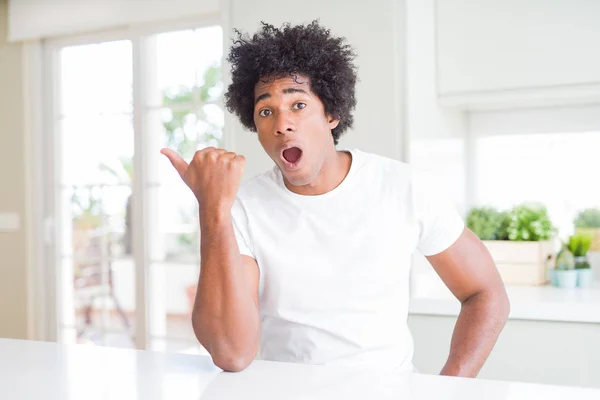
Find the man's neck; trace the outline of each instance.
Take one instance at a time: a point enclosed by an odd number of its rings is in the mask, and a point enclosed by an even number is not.
[[[324,194],[334,189],[341,184],[349,172],[352,161],[352,155],[345,151],[338,151],[334,149],[334,153],[326,159],[322,166],[321,170],[315,180],[309,184],[304,186],[293,186],[284,179],[285,184],[288,189],[298,194],[310,196],[311,195],[319,195]]]

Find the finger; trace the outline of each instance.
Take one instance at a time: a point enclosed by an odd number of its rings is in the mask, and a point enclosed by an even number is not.
[[[202,149],[195,152],[194,156],[194,160],[198,162],[208,157],[214,161],[215,160],[222,154],[227,152],[227,151],[223,149],[219,149],[212,147],[208,147],[203,149]]]
[[[232,152],[223,152],[225,153],[220,153],[219,158],[219,159],[223,159],[232,160],[237,156],[237,154]]]
[[[166,148],[161,150],[161,154],[165,155],[169,160],[180,176],[182,180],[188,167],[188,163],[182,158],[175,151]]]
[[[236,154],[235,160],[242,164],[242,166],[245,165],[246,160],[245,156],[238,154]]]
[[[219,155],[227,152],[227,150],[221,148],[217,148],[210,146],[212,147],[207,147],[203,149],[198,151],[200,153],[214,153],[219,154]]]
[[[228,151],[224,149],[214,149],[214,150],[210,152],[213,153],[217,155],[217,159],[218,158],[228,153]]]
[[[227,153],[227,151],[223,149],[217,149],[213,148],[210,150],[204,150],[202,151],[197,153],[198,159],[198,161],[203,160],[210,160],[211,162],[215,162],[220,159],[223,154]]]
[[[239,164],[241,168],[240,169],[241,173],[243,174],[245,168],[246,158],[242,155],[237,154],[235,158],[234,157],[233,162],[235,162]]]

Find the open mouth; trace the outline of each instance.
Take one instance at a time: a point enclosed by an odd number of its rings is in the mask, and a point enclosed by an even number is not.
[[[302,151],[300,148],[296,147],[292,147],[283,151],[282,156],[289,166],[292,167],[296,166],[299,162],[302,156]]]

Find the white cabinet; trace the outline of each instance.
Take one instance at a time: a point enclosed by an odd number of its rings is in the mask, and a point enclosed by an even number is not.
[[[578,97],[600,92],[600,2],[591,0],[555,0],[550,2],[543,0],[436,0],[436,22],[438,94],[442,97],[463,96],[484,96],[493,94],[506,97],[508,92],[512,98],[532,97],[536,90],[539,97]]]
[[[507,323],[494,349],[478,377],[485,379],[594,387],[600,387],[598,371],[600,371],[600,347],[597,342],[600,335],[600,324],[584,323],[535,321],[510,319]],[[414,362],[420,373],[438,374],[447,358],[456,317],[447,316],[413,315],[409,317],[408,323],[414,338],[415,346]]]

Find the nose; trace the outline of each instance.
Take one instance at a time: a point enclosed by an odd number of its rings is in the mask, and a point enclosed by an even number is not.
[[[288,113],[280,113],[277,118],[275,125],[275,134],[277,135],[290,134],[296,131],[295,123],[291,117]]]

